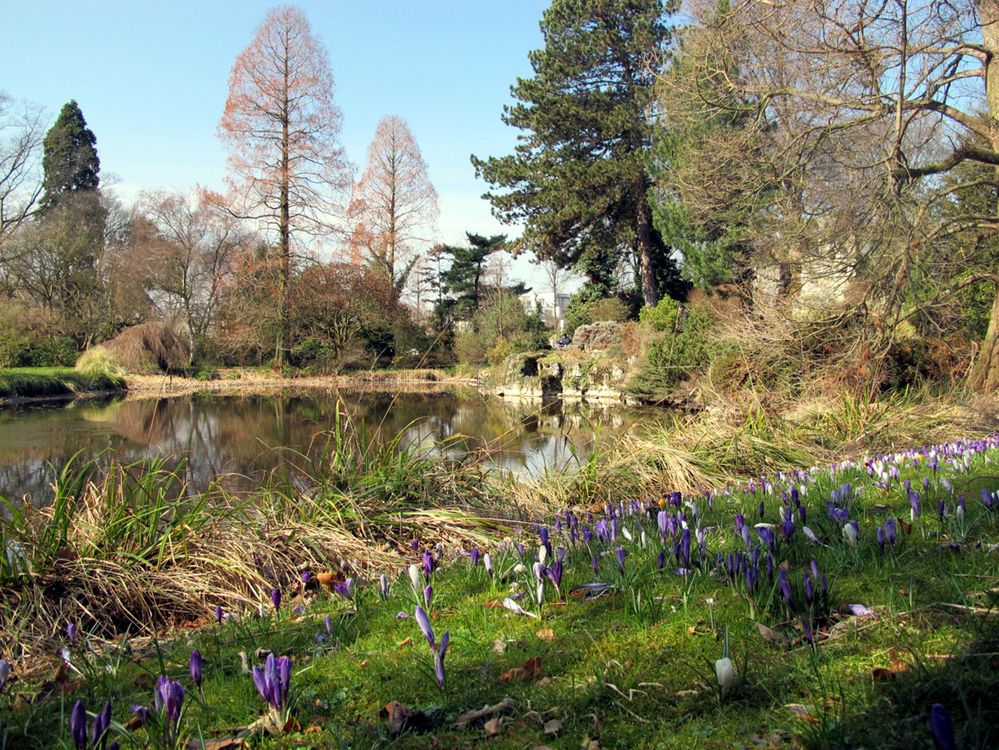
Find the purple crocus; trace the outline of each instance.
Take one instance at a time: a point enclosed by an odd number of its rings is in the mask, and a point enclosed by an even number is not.
[[[179,722],[185,693],[181,683],[171,680],[162,674],[158,679],[156,688],[154,692],[154,706],[163,721],[164,732],[171,737]]]
[[[82,700],[77,700],[74,705],[71,712],[69,722],[70,731],[75,747],[79,750],[85,750],[88,742],[87,735],[87,716],[85,706]]]
[[[804,575],[804,585],[806,601],[810,605],[814,598],[814,591],[811,577],[807,571]]]
[[[443,689],[445,676],[444,673],[444,660],[449,644],[449,631],[447,629],[442,636],[439,649],[436,651],[434,664],[435,674],[439,684]]]
[[[948,712],[942,704],[936,703],[930,708],[929,722],[930,730],[935,747],[939,750],[955,750],[956,746],[954,727]]]
[[[666,558],[666,554],[665,551],[660,551],[657,558],[657,567],[659,571],[664,570]]]
[[[624,547],[618,546],[615,552],[618,567],[620,574],[624,575],[624,569],[625,559],[627,555],[627,552]]]
[[[891,546],[894,546],[896,538],[897,529],[897,525],[894,519],[887,518],[884,525],[886,539]]]
[[[73,644],[76,640],[78,629],[76,623],[71,622],[66,625],[65,630],[67,641],[68,643]]]
[[[112,706],[110,700],[103,705],[101,710],[95,717],[91,732],[91,738],[95,748],[102,748],[106,746],[107,736],[111,726],[112,712]]]
[[[990,492],[987,488],[983,488],[981,492],[982,501],[987,510],[991,511],[993,508],[995,502],[994,493]]]
[[[921,514],[921,498],[918,492],[911,491],[908,495],[913,519],[920,518]]]
[[[215,613],[217,624],[221,624],[223,619],[223,609],[221,605],[215,605]]]
[[[252,678],[259,695],[268,703],[272,727],[278,731],[283,731],[287,723],[288,715],[288,696],[291,673],[291,660],[288,656],[276,657],[269,653],[263,667],[254,666],[252,672]]]
[[[793,608],[793,600],[792,593],[786,569],[782,567],[779,570],[779,584],[782,596],[788,608]]]
[[[557,589],[560,589],[562,579],[564,571],[564,565],[562,560],[557,559],[550,568],[546,569],[546,573]]]
[[[423,591],[423,597],[426,606],[429,610],[433,594],[433,588],[431,584],[427,584]]]
[[[11,669],[9,661],[3,658],[0,658],[0,690],[1,692],[9,677]]]
[[[280,589],[274,588],[270,593],[270,598],[272,602],[275,612],[279,614],[281,602],[282,597]]]
[[[429,581],[432,574],[436,567],[434,558],[432,553],[428,551],[425,551],[422,556],[423,573],[425,580]]]
[[[471,565],[474,569],[476,567],[479,561],[480,556],[480,552],[478,548],[472,547],[469,554],[470,555]]]
[[[192,680],[198,689],[201,690],[203,679],[203,661],[202,656],[199,650],[196,648],[191,651],[189,665],[190,673]]]
[[[353,601],[354,578],[349,578],[344,581],[335,583],[333,587],[334,591],[349,601]]]
[[[424,610],[418,605],[415,610],[415,618],[429,645],[433,649],[435,642],[435,636],[429,618]]]
[[[132,704],[131,711],[135,716],[138,721],[140,726],[144,726],[148,724],[151,714],[150,709],[146,706],[136,704]]]

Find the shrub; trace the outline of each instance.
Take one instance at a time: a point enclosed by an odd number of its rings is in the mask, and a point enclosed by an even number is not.
[[[665,398],[679,382],[686,379],[696,370],[709,364],[717,342],[711,336],[713,320],[709,311],[702,306],[694,305],[682,307],[672,298],[664,298],[653,308],[644,308],[640,314],[641,325],[649,333],[649,341],[644,361],[628,385],[629,392],[650,400],[659,400]]]
[[[624,322],[631,317],[631,310],[623,301],[616,297],[606,297],[592,296],[597,292],[591,287],[583,287],[570,301],[566,309],[563,331],[565,335],[572,336],[578,327],[600,321]]]

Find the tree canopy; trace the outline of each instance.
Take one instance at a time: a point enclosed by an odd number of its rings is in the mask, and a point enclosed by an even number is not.
[[[637,261],[644,303],[655,304],[661,293],[657,282],[658,270],[673,262],[652,223],[648,195],[651,182],[647,168],[652,131],[655,74],[662,70],[672,35],[666,19],[676,3],[659,0],[555,0],[540,21],[545,47],[529,54],[534,77],[518,79],[510,90],[517,103],[504,109],[502,121],[522,131],[513,155],[485,158],[471,157],[477,173],[494,187],[486,196],[499,220],[527,225],[517,247],[567,267],[575,265],[598,287],[610,289],[615,268],[630,253]]]

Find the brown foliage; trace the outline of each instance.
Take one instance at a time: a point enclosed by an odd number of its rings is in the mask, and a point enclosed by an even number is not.
[[[352,228],[351,247],[354,252],[367,258],[399,288],[403,286],[414,261],[417,243],[429,241],[438,215],[437,193],[430,181],[426,164],[419,148],[405,120],[397,116],[388,116],[381,119],[368,150],[366,171],[354,188],[348,213]]]

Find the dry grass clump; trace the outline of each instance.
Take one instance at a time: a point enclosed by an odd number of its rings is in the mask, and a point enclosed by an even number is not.
[[[53,653],[52,639],[71,620],[109,639],[124,632],[150,634],[170,626],[206,618],[219,603],[229,611],[267,600],[272,588],[282,588],[289,596],[302,587],[300,573],[305,570],[364,576],[411,562],[410,540],[451,549],[483,544],[499,524],[483,519],[472,503],[484,503],[484,493],[476,467],[434,466],[431,454],[401,453],[370,456],[364,464],[348,456],[324,475],[300,476],[239,499],[219,489],[198,495],[189,494],[180,474],[155,461],[129,466],[111,465],[102,469],[92,462],[65,470],[54,486],[52,503],[42,508],[9,504],[10,518],[0,520],[0,546],[17,552],[0,563],[0,654],[15,647],[41,655]],[[304,480],[313,489],[302,491]]]
[[[143,373],[176,372],[184,369],[189,362],[189,353],[185,344],[168,325],[158,322],[149,322],[128,328],[102,345],[110,354],[114,361],[130,373]]]

